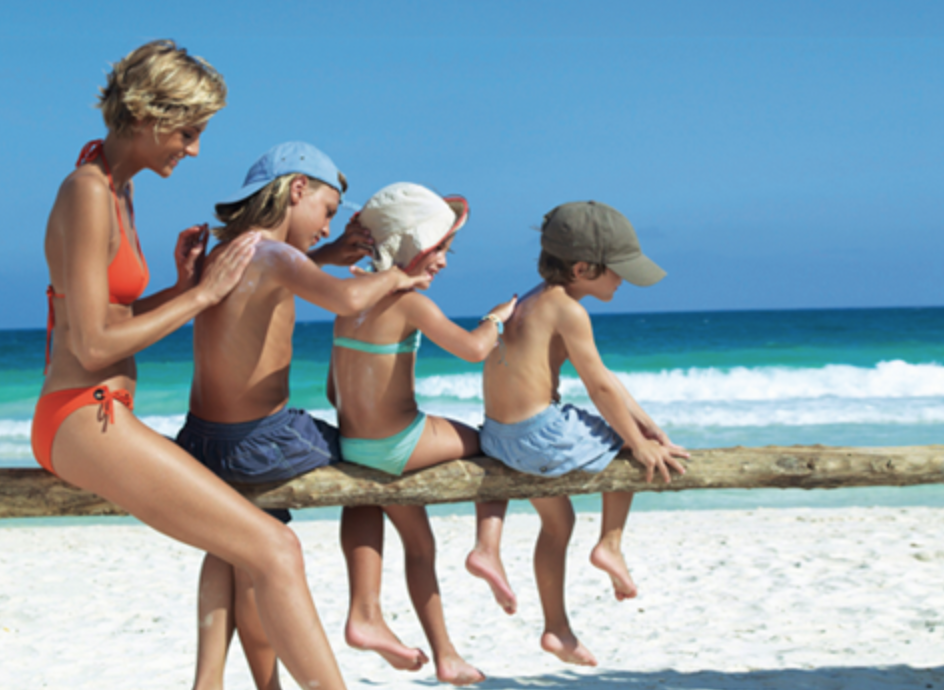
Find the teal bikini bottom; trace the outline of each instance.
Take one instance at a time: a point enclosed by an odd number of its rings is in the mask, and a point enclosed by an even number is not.
[[[426,415],[419,411],[416,417],[403,431],[383,439],[369,439],[340,437],[340,447],[343,460],[375,469],[397,476],[401,475],[425,428]]]

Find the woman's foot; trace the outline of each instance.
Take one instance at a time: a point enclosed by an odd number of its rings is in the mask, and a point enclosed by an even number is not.
[[[610,577],[613,584],[616,599],[620,601],[636,597],[638,592],[637,588],[630,575],[621,551],[613,551],[602,542],[597,544],[591,552],[590,559],[591,564],[607,573]]]
[[[582,645],[572,633],[560,634],[547,631],[542,635],[541,642],[542,649],[555,655],[564,662],[584,666],[597,666],[597,661],[590,651]]]
[[[410,648],[403,644],[389,628],[382,619],[377,623],[362,621],[354,622],[349,619],[345,629],[345,639],[348,645],[356,649],[376,652],[392,666],[399,670],[417,671],[430,660],[420,648]]]
[[[510,616],[516,612],[517,604],[516,597],[509,584],[500,558],[488,554],[481,549],[475,548],[469,554],[466,561],[466,568],[470,574],[485,580],[491,588],[494,597],[499,606]]]

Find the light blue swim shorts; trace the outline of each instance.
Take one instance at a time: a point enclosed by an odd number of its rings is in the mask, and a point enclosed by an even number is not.
[[[546,477],[555,477],[577,470],[595,473],[604,470],[623,446],[623,441],[602,418],[570,405],[553,404],[538,414],[517,424],[501,424],[487,417],[480,433],[480,444],[484,453],[521,472]]]
[[[340,449],[343,460],[375,469],[397,476],[401,475],[424,430],[426,415],[420,411],[412,423],[402,431],[392,436],[382,439],[368,439],[340,437]]]

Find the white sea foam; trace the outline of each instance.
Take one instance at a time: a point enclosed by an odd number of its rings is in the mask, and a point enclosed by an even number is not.
[[[675,429],[747,428],[838,425],[944,425],[944,364],[912,364],[894,359],[869,368],[835,364],[816,368],[755,367],[674,369],[651,373],[617,373],[627,388],[662,426]],[[423,409],[430,413],[449,417],[477,426],[483,419],[480,374],[474,373],[421,377],[415,386]],[[0,459],[30,458],[30,420],[0,418]],[[168,415],[147,415],[141,420],[159,433],[173,438],[184,422],[184,413]],[[561,379],[561,392],[564,400],[593,409],[582,381],[572,376]],[[314,415],[336,424],[333,408],[311,409]]]

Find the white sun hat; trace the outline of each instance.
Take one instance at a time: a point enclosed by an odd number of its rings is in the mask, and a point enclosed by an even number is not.
[[[469,211],[467,200],[460,196],[442,197],[427,188],[417,184],[401,182],[392,184],[378,191],[365,203],[358,216],[360,224],[370,232],[374,241],[373,263],[375,270],[381,271],[396,265],[407,271],[411,270],[422,258],[463,226],[467,219]]]

